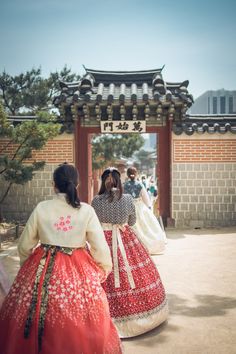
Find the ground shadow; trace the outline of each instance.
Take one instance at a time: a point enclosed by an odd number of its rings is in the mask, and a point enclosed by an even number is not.
[[[172,230],[170,231],[166,231],[166,232],[167,241],[169,239],[173,240],[178,239],[182,239],[187,237],[184,235],[184,231],[180,230],[172,231]]]
[[[164,323],[152,330],[144,334],[134,337],[130,338],[122,339],[122,341],[124,344],[128,342],[129,343],[135,342],[135,345],[140,342],[141,346],[149,348],[156,347],[158,343],[161,343],[167,341],[169,332],[175,332],[180,329],[179,328],[178,326],[172,325],[167,322],[169,321],[165,321]]]
[[[204,295],[200,294],[195,296],[197,306],[189,306],[188,304],[189,300],[174,294],[168,294],[169,308],[170,312],[169,316],[170,320],[173,315],[184,316],[199,317],[224,316],[230,310],[236,308],[236,298],[227,297],[214,295]],[[170,338],[171,332],[181,331],[182,325],[173,325],[167,321],[163,323],[163,324],[149,332],[132,338],[122,339],[124,346],[128,349],[132,349],[132,345],[134,345],[134,348],[138,348],[143,350],[147,349],[158,348],[158,344],[167,342]]]
[[[203,317],[222,316],[226,315],[228,310],[236,308],[236,298],[227,297],[223,297],[215,295],[195,295],[195,299],[197,304],[196,306],[188,306],[188,299],[181,298],[181,297],[174,294],[168,294],[169,307],[170,311],[170,317],[172,313],[173,314],[186,316],[197,317]]]
[[[172,239],[172,240],[185,238],[189,236],[212,236],[212,237],[216,236],[220,234],[224,235],[224,237],[231,236],[232,234],[236,234],[236,225],[235,227],[231,227],[217,228],[218,227],[212,228],[214,227],[208,228],[197,228],[187,229],[189,228],[183,229],[166,229],[167,240],[168,239]]]

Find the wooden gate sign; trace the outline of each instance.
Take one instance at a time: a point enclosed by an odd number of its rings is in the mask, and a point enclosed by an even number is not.
[[[105,121],[100,121],[101,133],[112,133],[116,134],[127,133],[145,133],[146,131],[146,121],[144,120],[130,120],[114,121],[109,120]]]

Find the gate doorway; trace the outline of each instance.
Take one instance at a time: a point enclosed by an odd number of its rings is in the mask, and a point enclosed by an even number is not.
[[[170,189],[171,185],[170,166],[171,166],[170,131],[170,127],[168,123],[165,127],[147,127],[147,133],[156,134],[158,143],[156,148],[157,160],[155,163],[156,168],[155,172],[158,180],[158,184],[159,212],[165,224],[167,223],[167,218],[171,217],[171,212],[170,208],[171,204],[171,193]],[[96,186],[94,189],[94,182],[92,164],[92,149],[91,138],[96,134],[101,134],[100,128],[94,127],[85,127],[81,126],[81,123],[78,119],[76,126],[75,142],[76,150],[76,165],[80,173],[80,180],[79,193],[81,200],[90,203],[95,189],[99,188]]]
[[[101,175],[104,169],[110,166],[117,167],[121,175],[122,184],[128,179],[127,174],[127,168],[134,166],[137,170],[137,180],[142,183],[145,189],[147,190],[155,216],[159,216],[158,193],[159,178],[158,157],[158,133],[141,133],[139,134],[101,134],[92,136],[92,198],[98,193],[101,185]]]

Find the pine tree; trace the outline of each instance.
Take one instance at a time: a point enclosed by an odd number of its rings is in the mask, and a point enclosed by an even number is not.
[[[2,105],[0,103],[0,136],[2,144],[0,150],[0,173],[1,179],[5,181],[5,189],[0,192],[0,202],[1,220],[3,216],[3,210],[2,206],[11,188],[14,184],[23,185],[32,180],[35,171],[42,169],[45,164],[45,161],[34,161],[32,162],[28,159],[31,159],[33,150],[40,150],[44,147],[48,140],[58,135],[61,127],[60,124],[55,123],[55,118],[53,115],[46,112],[39,112],[34,120],[25,121],[15,126],[11,125],[4,110]],[[14,147],[14,150],[8,150],[9,146]]]

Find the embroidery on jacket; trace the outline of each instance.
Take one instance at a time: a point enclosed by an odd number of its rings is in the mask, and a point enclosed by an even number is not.
[[[71,230],[74,227],[71,224],[71,217],[72,216],[68,215],[65,217],[63,216],[59,217],[59,218],[58,222],[54,223],[54,227],[55,227],[57,231],[62,231],[66,232]]]

